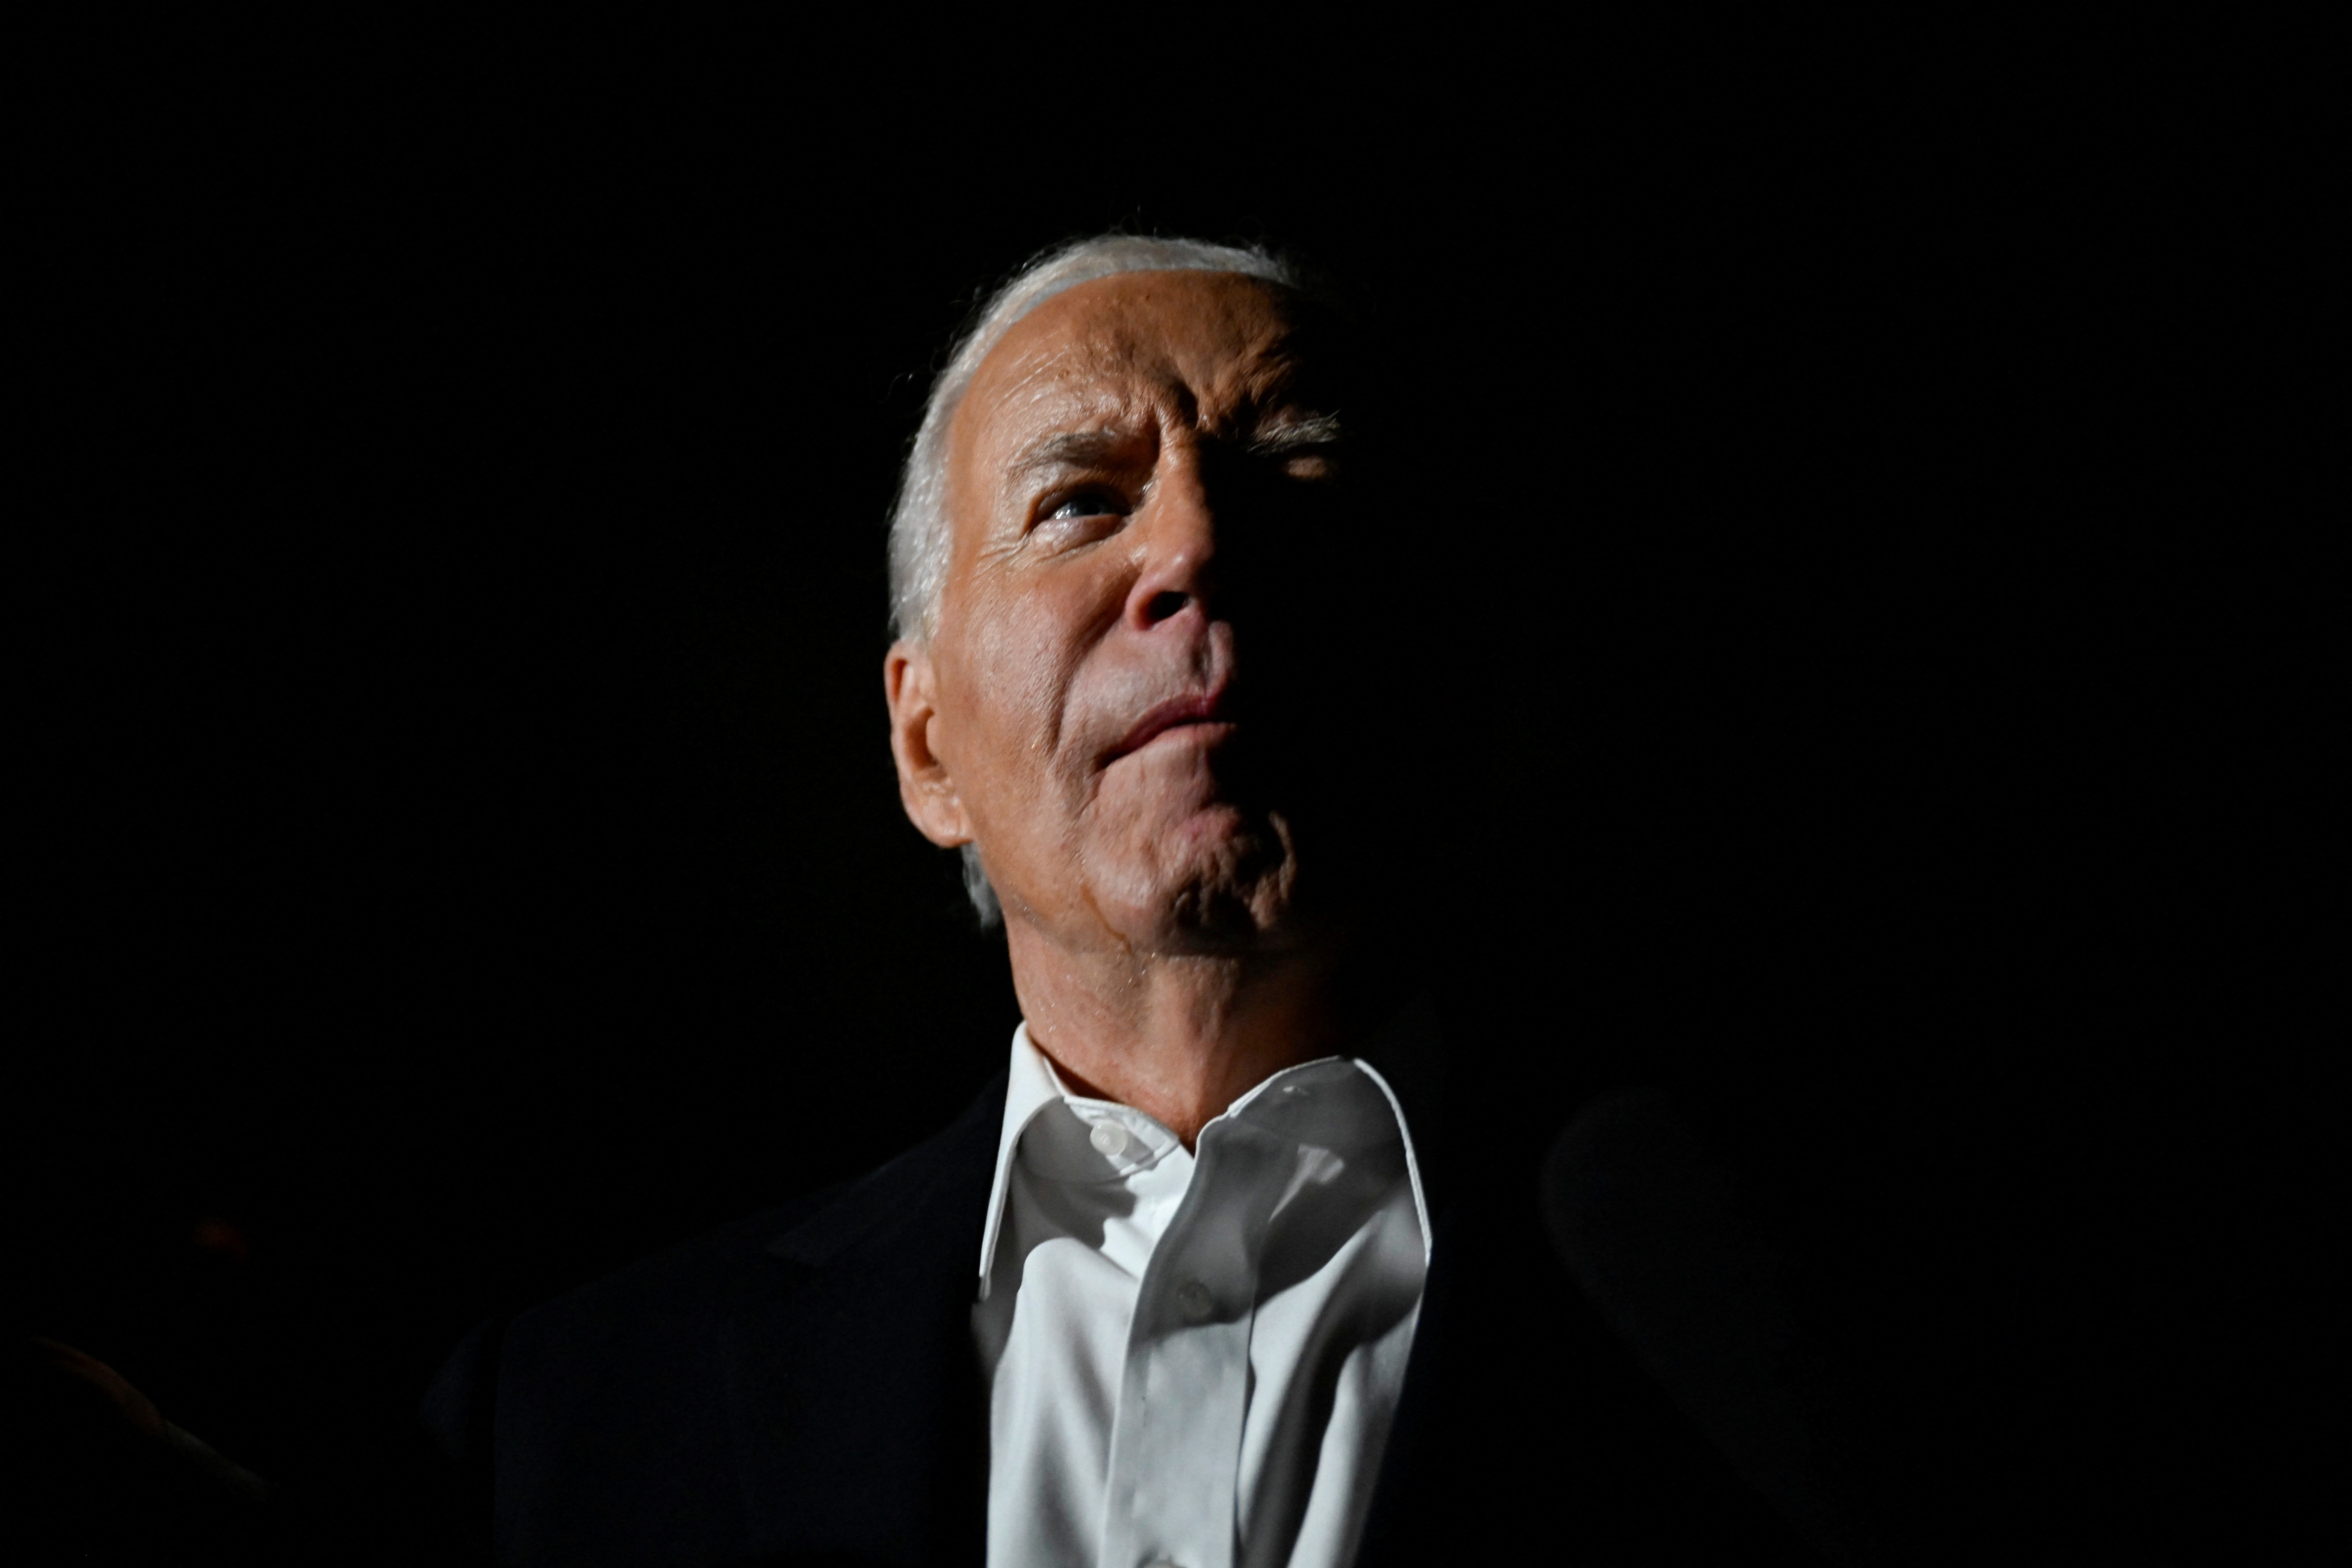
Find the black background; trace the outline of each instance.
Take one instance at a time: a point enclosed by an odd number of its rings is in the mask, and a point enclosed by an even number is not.
[[[1137,113],[1095,115],[1067,75],[1019,93],[880,82],[833,95],[815,55],[773,75],[520,69],[463,83],[391,70],[62,105],[36,122],[25,446],[16,521],[16,969],[17,1323],[110,1360],[179,1422],[272,1478],[331,1489],[394,1464],[418,1388],[468,1323],[888,1155],[948,1120],[998,1066],[1016,1013],[998,939],[973,931],[952,866],[903,822],[882,727],[883,518],[931,369],[977,295],[1034,250],[1107,226],[1286,244],[1360,289],[1408,384],[1427,470],[1368,637],[1458,640],[1474,821],[1400,805],[1399,832],[1446,837],[1464,871],[1450,951],[1507,1137],[1540,1136],[1592,1086],[1666,1077],[1797,1194],[1839,1194],[1851,1279],[1900,1278],[1954,1321],[2014,1321],[2020,1289],[2046,1291],[2095,1405],[2162,1405],[2186,1442],[2215,1403],[2300,1372],[2253,1362],[2282,1254],[2252,1237],[2315,1180],[2316,1144],[2294,1111],[2328,1036],[2310,1011],[2343,858],[2331,671],[2344,601],[2305,549],[2323,515],[2289,478],[2322,427],[2288,384],[2303,342],[2301,205],[2226,113],[2129,73],[1965,90],[1610,97],[1530,79],[1428,95],[1396,73],[1263,101],[1254,75]]]

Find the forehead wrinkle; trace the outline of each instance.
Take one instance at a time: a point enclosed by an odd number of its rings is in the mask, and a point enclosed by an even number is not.
[[[1128,373],[1082,380],[1083,371],[1054,377],[1051,384],[1031,378],[1025,401],[1034,408],[1066,390],[1071,395],[1073,412],[1045,416],[1047,433],[1027,441],[1007,464],[1008,471],[1024,472],[1051,465],[1081,443],[1098,437],[1105,446],[1127,437],[1148,439],[1177,430],[1220,439],[1251,438],[1270,418],[1289,411],[1286,384],[1295,379],[1296,363],[1286,353],[1270,358],[1253,355],[1242,363],[1219,365],[1217,378],[1198,388],[1174,363],[1162,363],[1154,374]],[[1317,424],[1323,416],[1310,410],[1297,423]]]
[[[1231,322],[1230,312],[1223,312],[1229,330],[1214,335],[1222,341],[1208,344],[1177,344],[1150,322],[1118,317],[1090,324],[1095,328],[1076,340],[1024,347],[1008,384],[995,400],[1000,407],[1018,399],[1034,403],[1065,387],[1078,394],[1108,393],[1111,402],[1153,404],[1159,416],[1174,415],[1173,423],[1204,430],[1220,426],[1276,394],[1297,372],[1289,323],[1279,319],[1243,324]],[[1211,355],[1206,363],[1185,364],[1194,350],[1206,348]]]

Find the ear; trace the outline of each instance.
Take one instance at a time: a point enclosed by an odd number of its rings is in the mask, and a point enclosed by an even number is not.
[[[954,782],[933,747],[933,729],[939,719],[934,670],[926,647],[903,639],[892,644],[885,661],[886,699],[890,715],[890,741],[904,809],[915,826],[936,845],[950,848],[971,841],[972,837]]]

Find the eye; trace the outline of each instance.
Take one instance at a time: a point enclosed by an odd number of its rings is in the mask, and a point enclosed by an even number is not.
[[[1044,521],[1066,521],[1106,516],[1126,516],[1132,509],[1124,496],[1116,491],[1099,487],[1090,487],[1071,494],[1055,504],[1045,516]]]

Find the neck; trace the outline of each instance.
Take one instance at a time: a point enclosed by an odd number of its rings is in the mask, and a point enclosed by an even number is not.
[[[1148,954],[1127,951],[1069,951],[1015,918],[1006,923],[1015,987],[1031,1036],[1075,1092],[1130,1106],[1155,1118],[1192,1149],[1202,1127],[1274,1071],[1334,1053],[1369,1030],[1401,987],[1366,959],[1363,943],[1341,941],[1270,954]]]

